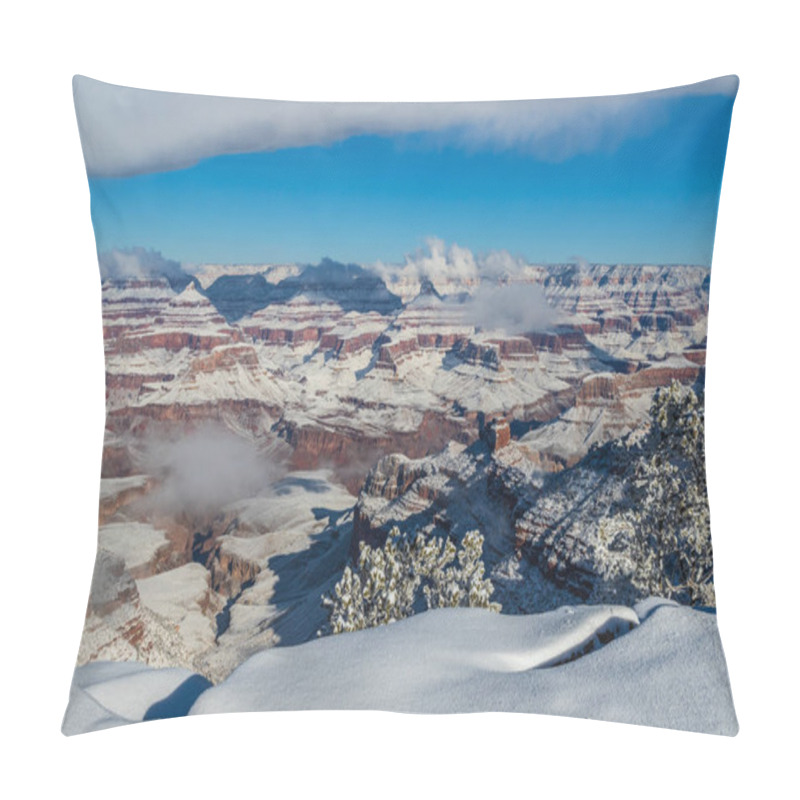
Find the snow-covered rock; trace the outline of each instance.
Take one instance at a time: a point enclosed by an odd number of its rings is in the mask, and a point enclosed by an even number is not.
[[[125,569],[134,577],[143,577],[152,570],[160,554],[169,551],[169,544],[165,533],[149,524],[134,522],[118,522],[101,526],[99,530],[99,548],[123,557]]]
[[[501,415],[524,426],[551,424],[531,432],[525,442],[537,460],[552,469],[575,463],[591,445],[624,434],[639,422],[655,388],[675,378],[690,384],[701,374],[708,295],[707,270],[693,267],[576,265],[529,266],[485,279],[487,285],[534,287],[558,314],[559,323],[545,330],[512,333],[476,326],[465,311],[482,280],[478,274],[464,284],[413,277],[414,292],[392,293],[374,270],[326,262],[316,267],[262,266],[208,266],[178,294],[164,281],[107,283],[104,289],[108,397],[111,431],[145,430],[163,422],[191,424],[208,419],[240,424],[261,437],[280,419],[275,432],[291,444],[298,469],[333,463],[353,491],[378,453],[398,451],[415,458],[452,440],[471,441],[478,437],[478,415]],[[588,379],[612,371],[601,390]]]
[[[224,607],[224,602],[211,587],[209,572],[199,563],[189,563],[177,568],[139,580],[137,586],[141,603],[174,627],[186,651],[193,653],[202,652],[214,646],[217,630],[214,617]]]

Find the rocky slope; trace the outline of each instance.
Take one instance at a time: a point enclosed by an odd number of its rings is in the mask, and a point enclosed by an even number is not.
[[[438,450],[449,440],[476,441],[480,415],[501,415],[531,434],[526,443],[554,467],[575,462],[593,442],[611,438],[636,425],[653,389],[676,378],[690,384],[703,376],[708,270],[690,267],[561,266],[527,268],[524,280],[541,289],[559,319],[542,330],[506,332],[501,314],[492,328],[474,326],[470,310],[472,283],[445,282],[446,296],[430,281],[419,282],[416,295],[402,300],[366,269],[326,262],[316,268],[233,268],[227,275],[220,266],[201,273],[206,284],[191,283],[178,295],[166,281],[107,282],[102,293],[106,336],[109,429],[118,439],[128,432],[215,419],[230,427],[243,426],[257,436],[285,438],[296,454],[295,463],[305,469],[332,462],[342,468],[343,478],[354,489],[380,452],[399,451],[415,457]],[[108,456],[107,477],[121,477],[125,459]],[[542,432],[533,430],[556,419],[562,423]],[[251,305],[230,311],[240,295]],[[257,277],[266,288],[260,294],[250,285]],[[365,461],[354,477],[345,473]],[[434,428],[443,432],[431,441]]]

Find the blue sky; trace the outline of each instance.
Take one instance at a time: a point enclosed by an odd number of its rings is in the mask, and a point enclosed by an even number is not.
[[[533,262],[563,262],[579,256],[593,262],[710,264],[719,192],[733,98],[732,94],[677,94],[644,98],[633,113],[610,108],[609,120],[598,123],[588,115],[587,134],[578,145],[568,139],[567,126],[536,135],[472,135],[469,122],[435,130],[365,131],[299,147],[273,146],[267,150],[213,155],[188,166],[109,177],[90,174],[93,219],[99,252],[139,246],[160,251],[165,257],[191,263],[318,262],[324,255],[346,263],[399,262],[431,235],[478,252],[503,249]]]

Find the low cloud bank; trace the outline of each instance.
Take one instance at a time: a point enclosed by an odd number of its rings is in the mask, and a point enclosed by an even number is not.
[[[173,513],[202,514],[219,511],[222,507],[236,500],[255,495],[284,475],[285,469],[281,464],[268,458],[251,442],[219,426],[208,425],[173,441],[151,441],[146,449],[144,460],[147,471],[162,481],[155,500],[161,510]]]
[[[559,321],[559,315],[548,303],[542,287],[535,284],[514,284],[497,286],[481,285],[464,306],[464,318],[467,323],[481,329],[494,330],[502,330],[507,333],[514,334],[545,330]]]
[[[144,280],[156,278],[166,278],[172,285],[179,284],[187,285],[191,278],[183,269],[179,262],[164,258],[160,252],[139,247],[124,249],[116,249],[99,253],[98,260],[102,279],[117,280]]]

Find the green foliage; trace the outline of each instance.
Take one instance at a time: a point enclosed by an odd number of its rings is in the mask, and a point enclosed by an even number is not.
[[[428,608],[470,606],[499,611],[500,605],[490,601],[494,588],[490,580],[484,578],[483,549],[484,537],[477,531],[467,532],[459,548],[449,539],[427,538],[419,534],[412,541],[405,537],[394,527],[382,548],[373,548],[361,541],[356,565],[346,567],[331,596],[323,596],[323,605],[329,609],[328,627],[332,633],[353,631],[390,623],[413,615],[421,593]]]
[[[702,402],[693,391],[674,381],[670,387],[658,390],[650,410],[651,422],[649,432],[642,444],[641,456],[634,471],[628,508],[601,521],[594,553],[607,581],[628,580],[640,596],[658,595],[694,605],[714,605],[713,565],[704,458],[704,420]]]

